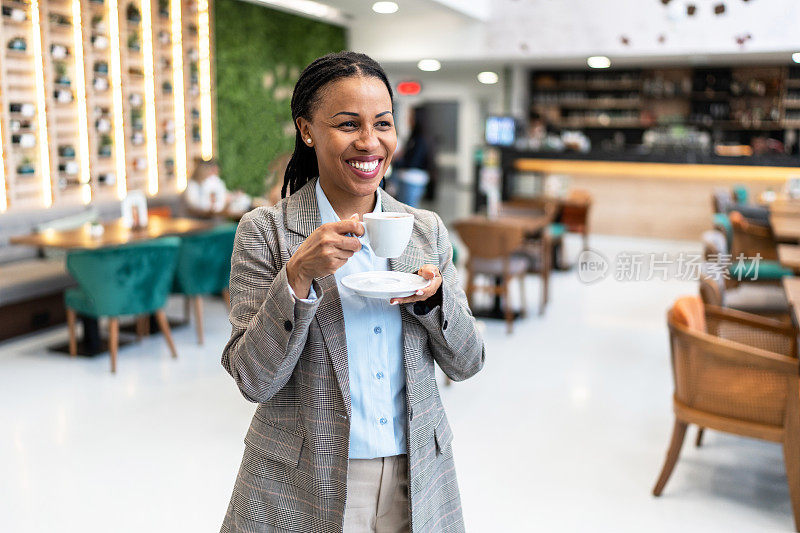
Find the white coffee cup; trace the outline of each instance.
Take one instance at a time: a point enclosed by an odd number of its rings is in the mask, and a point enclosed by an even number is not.
[[[363,217],[363,223],[370,246],[377,256],[385,258],[395,258],[402,255],[410,239],[414,222],[414,214],[399,212],[382,212],[380,213],[366,213]]]

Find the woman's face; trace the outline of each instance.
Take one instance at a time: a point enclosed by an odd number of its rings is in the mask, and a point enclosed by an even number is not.
[[[390,163],[397,144],[397,139],[389,91],[379,78],[357,76],[337,80],[322,88],[317,108],[313,113],[311,122],[298,117],[298,125],[304,142],[315,149],[321,180],[327,186],[332,186],[347,194],[360,197],[374,194]]]

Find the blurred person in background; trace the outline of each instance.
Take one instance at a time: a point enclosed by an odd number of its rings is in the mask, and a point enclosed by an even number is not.
[[[395,157],[393,165],[398,198],[402,202],[413,207],[418,207],[421,199],[430,183],[435,160],[433,150],[433,144],[428,134],[426,126],[426,115],[421,107],[413,108],[410,118],[411,133],[405,143],[402,153]]]
[[[250,196],[240,191],[230,192],[219,175],[220,171],[218,163],[215,159],[204,160],[196,157],[194,170],[182,197],[185,208],[189,216],[197,218],[238,218],[251,209],[253,201]]]

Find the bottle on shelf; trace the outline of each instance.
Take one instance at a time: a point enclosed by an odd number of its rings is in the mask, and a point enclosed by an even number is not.
[[[9,104],[9,109],[10,113],[14,114],[18,114],[25,117],[33,117],[35,114],[35,106],[31,103],[15,103],[13,102]]]
[[[66,59],[69,55],[69,50],[66,46],[59,44],[52,44],[50,48],[51,56],[54,59]]]
[[[35,173],[35,168],[33,162],[29,157],[24,157],[22,161],[17,167],[17,174],[22,175],[31,175]]]
[[[31,148],[36,146],[36,136],[31,133],[23,133],[21,134],[12,134],[12,144],[17,146],[21,148]]]
[[[65,104],[71,103],[73,100],[73,95],[70,90],[64,89],[59,88],[54,91],[54,95],[55,99],[58,103]]]
[[[76,153],[73,145],[60,145],[58,148],[58,154],[60,158],[70,159],[74,158]]]
[[[58,165],[59,172],[69,175],[76,175],[79,170],[79,164],[75,161],[67,161]]]
[[[9,50],[17,52],[25,52],[27,49],[27,43],[24,37],[16,37],[9,40],[9,41],[7,46]]]
[[[21,9],[17,8],[13,8],[9,6],[2,6],[2,16],[8,18],[12,21],[17,22],[23,22],[27,20],[27,15],[25,11]]]

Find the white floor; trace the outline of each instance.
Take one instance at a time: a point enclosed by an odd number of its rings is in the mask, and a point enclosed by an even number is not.
[[[671,387],[665,313],[675,296],[696,292],[696,284],[676,281],[618,282],[611,279],[584,286],[574,271],[555,274],[551,304],[542,318],[533,311],[507,336],[503,323],[487,322],[485,369],[473,379],[441,390],[455,434],[454,445],[468,532],[741,532],[794,531],[780,446],[710,432],[701,450],[688,441],[663,497],[655,499],[649,494],[661,466],[672,424],[670,405]],[[225,510],[243,448],[243,440],[254,406],[243,399],[218,361],[230,330],[222,301],[208,300],[206,306],[207,345],[198,348],[191,327],[174,331],[181,357],[171,360],[160,335],[121,349],[117,376],[109,374],[107,357],[74,360],[47,351],[46,346],[66,340],[66,328],[0,345],[0,532],[104,532],[217,531]],[[696,251],[696,244],[595,237],[591,245],[610,257],[623,250],[662,252]],[[530,279],[528,302],[538,302],[538,282]],[[572,259],[579,243],[569,240]]]

